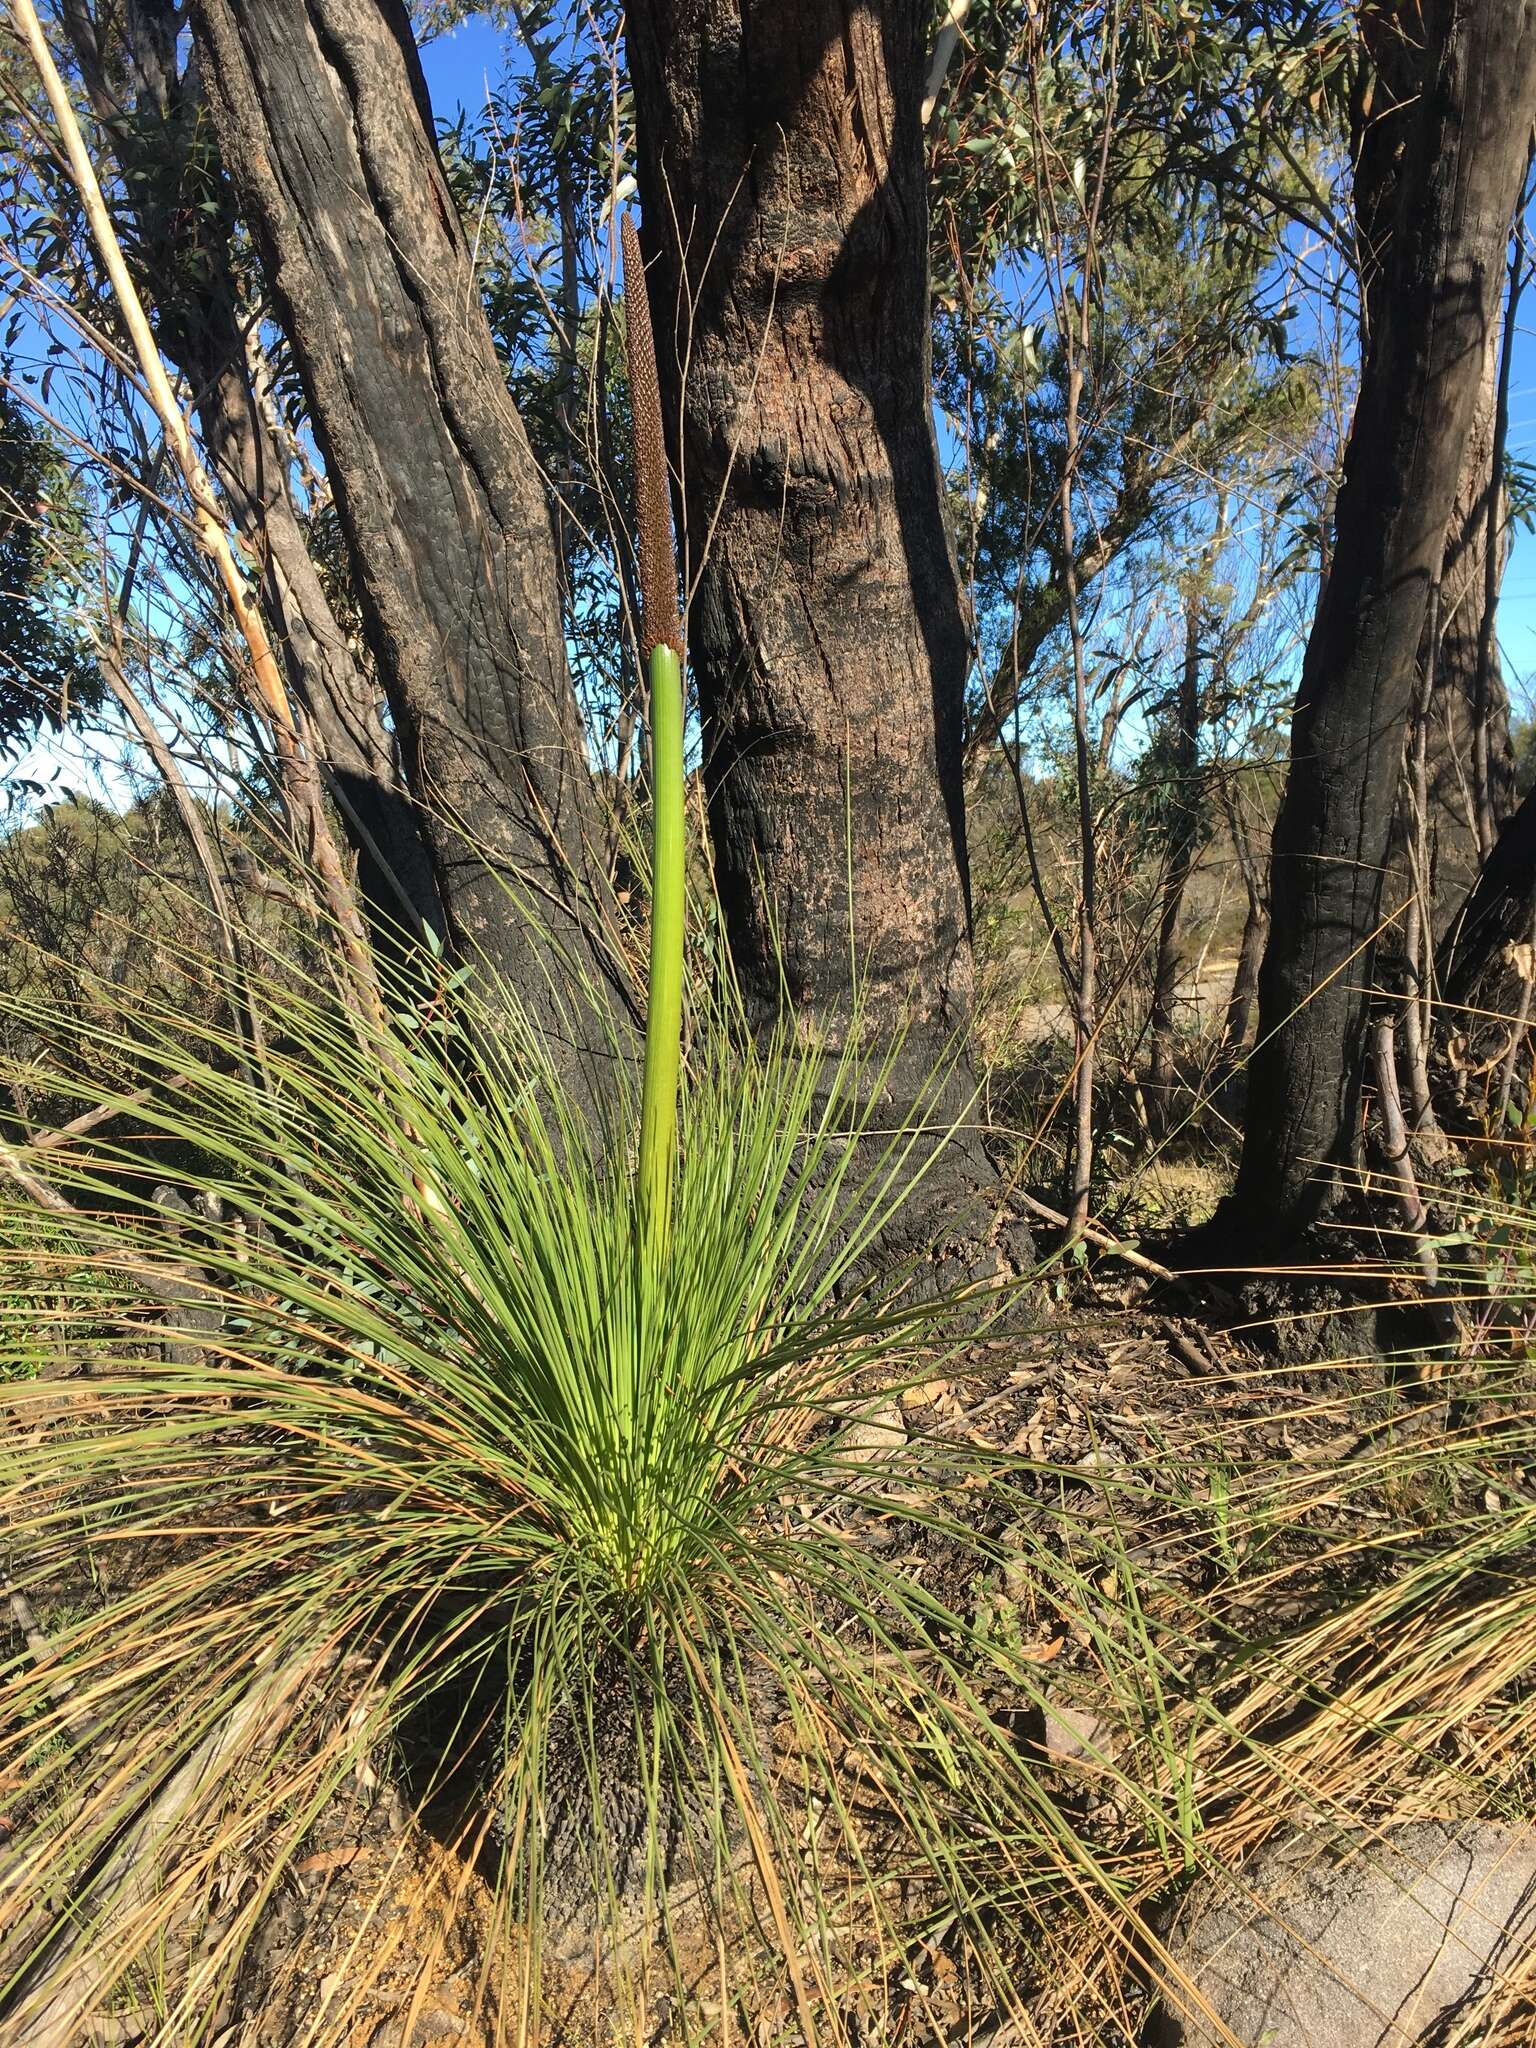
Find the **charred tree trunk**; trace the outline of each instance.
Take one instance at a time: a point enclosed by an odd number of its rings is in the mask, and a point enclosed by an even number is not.
[[[1486,850],[1486,824],[1502,825],[1516,802],[1508,706],[1493,627],[1507,547],[1501,478],[1511,303],[1501,349],[1496,325],[1488,333],[1479,388],[1447,530],[1434,625],[1427,619],[1418,657],[1419,676],[1432,678],[1424,735],[1427,799],[1428,891],[1421,908],[1431,949],[1443,940],[1450,919],[1472,885]],[[1423,72],[1425,39],[1402,9],[1370,3],[1361,9],[1360,25],[1367,61],[1360,70],[1353,126],[1356,256],[1367,337],[1388,317],[1381,301],[1397,188]],[[1415,830],[1405,789],[1395,826],[1389,902],[1403,901],[1417,880],[1406,854]]]
[[[315,727],[343,825],[358,856],[358,883],[375,941],[391,952],[403,931],[413,942],[424,929],[446,938],[446,923],[421,818],[400,777],[395,744],[381,714],[377,685],[353,651],[331,604],[289,492],[283,460],[267,428],[242,359],[227,353],[240,339],[232,305],[215,307],[204,361],[190,348],[180,366],[198,393],[196,408],[201,435],[242,537],[249,537],[260,571],[263,604],[291,685]]]
[[[577,982],[601,990],[622,1033],[627,1010],[608,936],[609,903],[597,793],[566,668],[556,555],[541,484],[481,309],[473,266],[434,146],[429,99],[401,0],[195,0],[193,20],[219,141],[296,359],[335,497],[370,651],[386,691],[455,949],[489,964],[509,980],[575,1075],[608,1049],[601,1007],[569,999]]]
[[[1484,862],[1492,854],[1498,830],[1514,808],[1515,768],[1509,733],[1509,705],[1501,670],[1497,639],[1498,602],[1508,547],[1508,512],[1504,473],[1509,431],[1511,376],[1520,302],[1528,267],[1522,233],[1515,233],[1510,253],[1503,336],[1495,388],[1480,564],[1482,580],[1476,674],[1473,688],[1474,794],[1479,851]],[[1516,210],[1522,216],[1530,195],[1530,172],[1536,160],[1536,137],[1527,137],[1526,172]]]
[[[961,748],[967,640],[943,507],[931,413],[925,180],[919,115],[931,10],[917,0],[640,0],[627,17],[653,305],[676,310],[676,344],[661,346],[668,412],[676,427],[691,601],[686,631],[704,719],[706,784],[719,890],[741,984],[763,1018],[789,1004],[836,1039],[860,1001],[865,1028],[909,1020],[903,1087],[909,1098],[970,1020],[973,986]],[[982,1186],[992,1173],[977,1144],[971,1162]]]
[[[1475,880],[1482,858],[1480,817],[1485,806],[1496,830],[1509,817],[1516,800],[1509,701],[1499,662],[1493,624],[1508,546],[1502,487],[1496,490],[1497,393],[1502,352],[1495,337],[1488,349],[1446,538],[1438,605],[1438,646],[1421,643],[1417,667],[1432,677],[1427,709],[1425,774],[1430,865],[1428,898],[1424,910],[1434,944],[1442,941],[1452,917]],[[1395,849],[1392,870],[1395,900],[1401,900],[1413,882],[1409,864]],[[1412,821],[1401,804],[1394,837],[1400,849],[1412,835]],[[1490,510],[1493,551],[1490,583]]]
[[[1490,347],[1446,546],[1440,598],[1443,621],[1430,705],[1429,799],[1441,821],[1429,918],[1439,940],[1517,802],[1509,701],[1498,653],[1496,618],[1509,541],[1507,497],[1502,476],[1508,421],[1508,380],[1519,292],[1512,288],[1506,302],[1503,337]]]
[[[1186,608],[1184,653],[1177,694],[1172,750],[1170,756],[1172,833],[1163,881],[1150,1019],[1147,1109],[1155,1136],[1167,1130],[1175,1081],[1174,1021],[1179,975],[1178,926],[1197,847],[1200,820],[1196,784],[1199,768],[1199,688],[1201,611],[1198,601],[1191,597]]]
[[[1423,10],[1427,42],[1422,82],[1403,145],[1392,224],[1336,511],[1334,554],[1307,649],[1272,862],[1271,930],[1261,977],[1259,1043],[1251,1062],[1248,1122],[1237,1186],[1223,1221],[1248,1246],[1293,1244],[1338,1197],[1354,1161],[1372,960],[1418,649],[1445,542],[1497,306],[1504,256],[1536,101],[1536,0],[1433,0]]]
[[[101,21],[79,0],[66,0],[61,13],[95,111],[113,138],[125,172],[137,233],[134,254],[162,352],[188,382],[203,444],[242,539],[259,570],[263,606],[290,690],[312,719],[346,829],[357,851],[359,884],[374,933],[431,926],[441,934],[442,920],[431,869],[409,798],[397,780],[394,744],[379,711],[376,687],[359,662],[328,600],[290,495],[286,467],[259,406],[249,370],[227,251],[235,220],[234,200],[219,170],[201,161],[192,175],[198,125],[206,118],[195,67],[178,65],[179,13],[164,0],[132,0],[114,21]]]

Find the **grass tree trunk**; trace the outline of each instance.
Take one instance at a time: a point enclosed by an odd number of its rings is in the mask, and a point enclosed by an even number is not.
[[[850,0],[638,0],[627,19],[640,142],[640,181],[665,395],[681,483],[689,661],[699,686],[715,869],[734,959],[747,999],[765,1019],[787,1003],[835,1039],[848,1025],[859,989],[868,1023],[911,1020],[898,1092],[910,1093],[970,1020],[974,992],[960,744],[967,647],[931,416],[925,179],[919,118],[931,8],[908,0],[873,8]],[[978,1142],[964,1169],[984,1189],[993,1176]]]
[[[485,959],[513,983],[575,1075],[606,1048],[597,1012],[568,1000],[577,979],[608,992],[609,1017],[627,1019],[608,949],[602,820],[566,664],[555,551],[540,480],[481,309],[473,265],[435,148],[429,102],[406,11],[397,0],[196,0],[192,18],[219,140],[299,369],[335,498],[370,651],[387,694],[409,781],[418,799],[451,941],[462,956]]]
[[[1477,401],[1536,99],[1536,0],[1434,0],[1424,8],[1424,75],[1403,140],[1392,223],[1336,509],[1334,553],[1306,652],[1272,860],[1271,929],[1261,976],[1259,1041],[1250,1070],[1249,1115],[1238,1181],[1226,1220],[1246,1245],[1294,1243],[1337,1199],[1353,1163],[1372,960],[1417,656]]]

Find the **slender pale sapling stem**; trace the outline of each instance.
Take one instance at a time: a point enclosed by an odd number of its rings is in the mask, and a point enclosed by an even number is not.
[[[342,859],[325,814],[317,764],[302,737],[261,611],[234,556],[217,499],[159,355],[147,314],[130,272],[65,85],[56,67],[33,0],[11,0],[10,15],[32,58],[57,124],[69,172],[136,356],[146,392],[192,500],[196,541],[215,569],[247,649],[256,693],[271,726],[288,798],[304,818],[311,859],[355,981],[357,1000],[374,1018],[383,1015],[376,970]]]
[[[652,813],[652,855],[649,981],[638,1174],[642,1225],[652,1254],[663,1257],[669,1244],[676,1159],[684,945],[684,821],[682,646],[656,356],[639,241],[627,215],[622,225],[628,365],[633,429],[642,608],[641,643],[648,664]]]

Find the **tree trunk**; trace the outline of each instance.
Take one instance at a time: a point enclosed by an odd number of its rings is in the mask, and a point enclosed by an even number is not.
[[[1437,942],[1444,937],[1450,918],[1473,883],[1493,840],[1516,806],[1515,766],[1509,728],[1510,706],[1498,656],[1496,630],[1498,597],[1508,553],[1508,522],[1502,468],[1501,412],[1507,411],[1507,389],[1501,393],[1508,338],[1501,347],[1496,333],[1490,343],[1447,538],[1439,601],[1442,625],[1429,709],[1428,797],[1435,841],[1430,925]]]
[[[1503,1039],[1520,1005],[1520,988],[1532,975],[1531,943],[1533,915],[1536,911],[1536,792],[1532,790],[1504,826],[1487,861],[1452,922],[1438,965],[1447,1020],[1465,1033],[1474,1058],[1487,1041]]]
[[[1196,780],[1199,770],[1199,682],[1201,609],[1193,596],[1186,606],[1184,655],[1178,688],[1173,748],[1170,755],[1172,832],[1163,883],[1149,1028],[1147,1108],[1154,1135],[1167,1131],[1176,1076],[1173,1042],[1180,960],[1177,941],[1180,915],[1196,852],[1199,820]]]
[[[607,927],[609,906],[599,805],[566,666],[555,551],[540,481],[480,306],[475,273],[434,145],[429,99],[401,0],[196,0],[192,14],[219,141],[292,347],[335,496],[363,621],[421,815],[453,946],[503,974],[541,1025],[572,1078],[606,1053],[609,1021],[628,1034]],[[570,1000],[577,982],[602,992],[602,1004]]]
[[[1226,823],[1246,896],[1246,910],[1233,984],[1229,996],[1217,1058],[1218,1072],[1225,1074],[1240,1063],[1258,990],[1258,981],[1269,925],[1266,891],[1267,876],[1255,852],[1244,817],[1241,795],[1229,782],[1217,783],[1216,797]]]
[[[1443,1000],[1436,1019],[1447,1122],[1466,1127],[1503,1130],[1517,1076],[1527,1094],[1520,1107],[1522,1128],[1533,1084],[1531,1021],[1533,984],[1536,980],[1536,793],[1532,791],[1506,823],[1470,893],[1452,921],[1438,964]]]
[[[1433,646],[1428,618],[1418,657],[1419,674],[1433,676],[1425,735],[1429,898],[1422,907],[1432,948],[1443,940],[1450,918],[1471,887],[1486,849],[1480,813],[1501,825],[1515,803],[1513,754],[1509,734],[1509,705],[1491,628],[1507,551],[1501,471],[1508,331],[1501,349],[1496,325],[1489,331],[1479,388],[1446,534]],[[1360,27],[1367,60],[1360,68],[1353,127],[1357,259],[1367,337],[1387,316],[1381,300],[1397,187],[1423,74],[1426,47],[1421,33],[1405,11],[1370,0],[1360,11]],[[1414,828],[1405,790],[1395,826],[1388,904],[1403,902],[1414,882],[1407,854]]]
[[[1236,1065],[1242,1056],[1257,990],[1259,974],[1268,926],[1268,918],[1261,896],[1250,886],[1235,973],[1226,1009],[1218,1057],[1222,1070]]]
[[[1496,829],[1508,818],[1516,802],[1514,758],[1509,729],[1509,702],[1492,633],[1486,629],[1490,497],[1494,488],[1494,454],[1500,350],[1496,337],[1488,348],[1445,543],[1438,610],[1438,648],[1420,642],[1419,673],[1433,664],[1426,733],[1427,836],[1430,864],[1427,914],[1433,945],[1444,939],[1450,920],[1474,882],[1481,862],[1479,786],[1485,782],[1490,813]],[[1405,848],[1413,832],[1404,792],[1395,826],[1388,903],[1403,901],[1413,881]],[[1504,514],[1495,510],[1494,606],[1508,551]],[[1491,659],[1484,674],[1485,637]]]
[[[248,367],[227,251],[236,213],[226,180],[211,166],[199,163],[196,189],[189,188],[189,168],[205,113],[195,65],[177,66],[178,12],[164,0],[133,0],[117,23],[100,24],[81,0],[64,0],[62,16],[95,112],[114,138],[137,228],[136,260],[161,350],[189,384],[201,439],[247,551],[259,567],[262,601],[290,690],[313,720],[346,829],[358,853],[360,887],[374,933],[400,926],[443,928],[431,869],[409,798],[398,783],[393,740],[379,712],[376,687],[359,663],[326,595],[290,496],[286,467],[259,406]]]
[[[967,639],[944,514],[931,409],[925,179],[919,115],[931,8],[913,0],[639,0],[627,17],[653,302],[663,323],[676,308],[676,346],[662,344],[662,374],[681,481],[690,605],[686,631],[705,729],[705,776],[719,889],[736,965],[749,1002],[766,1019],[787,1003],[836,1040],[861,1002],[865,1029],[908,1022],[903,1074],[908,1100],[969,1021],[974,996],[961,753]],[[974,1172],[992,1178],[978,1145]]]
[[[1353,1165],[1372,957],[1417,655],[1477,399],[1536,97],[1536,0],[1426,0],[1424,80],[1404,143],[1391,230],[1336,510],[1334,553],[1307,649],[1272,860],[1271,930],[1261,977],[1259,1042],[1251,1062],[1248,1124],[1237,1185],[1225,1221],[1247,1244],[1293,1244],[1337,1198]]]
[[[239,530],[260,562],[262,600],[291,685],[313,720],[345,831],[358,854],[358,882],[375,942],[391,946],[402,929],[414,938],[424,928],[446,938],[446,925],[427,842],[412,798],[401,782],[394,742],[381,714],[376,683],[352,652],[345,629],[331,606],[289,493],[282,457],[264,423],[244,362],[226,351],[239,343],[238,327],[220,308],[206,360],[207,376],[197,375],[197,357],[190,353],[181,366],[196,390],[199,429]]]

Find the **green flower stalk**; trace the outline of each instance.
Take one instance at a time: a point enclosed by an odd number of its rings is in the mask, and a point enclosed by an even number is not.
[[[650,650],[649,663],[653,810],[650,957],[639,1167],[643,1210],[654,1249],[664,1256],[670,1234],[679,1084],[684,942],[684,826],[683,695],[678,652],[660,641]]]
[[[638,1174],[642,1228],[657,1264],[669,1247],[676,1164],[684,951],[685,883],[682,646],[657,364],[640,246],[630,217],[622,225],[628,363],[633,429],[642,609],[641,648],[648,665],[652,806],[652,856],[649,979]]]

